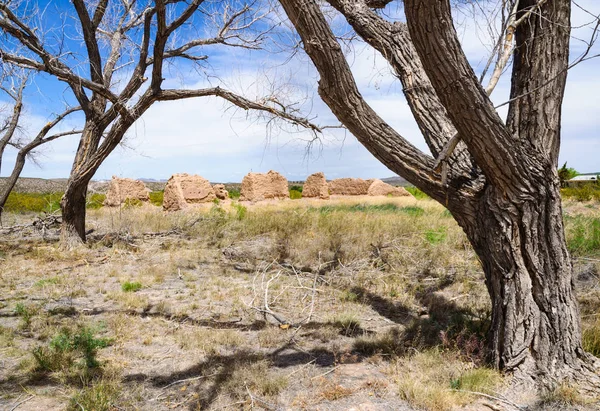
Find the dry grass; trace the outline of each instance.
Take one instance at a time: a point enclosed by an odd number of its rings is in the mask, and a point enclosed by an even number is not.
[[[309,409],[347,409],[357,404],[378,404],[391,410],[412,407],[440,411],[475,403],[477,398],[462,391],[503,391],[503,377],[485,367],[480,345],[489,320],[489,303],[478,261],[459,227],[443,208],[430,200],[367,198],[337,198],[327,202],[306,199],[253,205],[227,201],[180,213],[167,214],[153,206],[90,210],[89,226],[95,230],[87,247],[66,252],[51,242],[10,238],[0,244],[0,315],[1,405],[13,406],[24,388],[36,396],[26,404],[53,409],[170,409],[176,405],[181,408],[223,409],[265,405]],[[76,325],[96,329],[98,338],[111,338],[110,347],[97,347],[98,370],[84,379],[49,378],[35,371],[34,347],[48,346],[62,329]],[[584,251],[575,257],[587,348],[593,352],[600,341],[598,267],[592,252]],[[577,217],[566,220],[570,238],[577,238]],[[586,211],[585,218],[599,218],[600,213]],[[69,375],[77,375],[78,367],[69,365]],[[580,238],[595,238],[587,228]],[[6,215],[12,222],[26,217]],[[568,389],[554,397],[567,398]]]
[[[416,407],[427,410],[436,411],[450,410],[457,406],[464,405],[474,400],[473,396],[466,391],[488,393],[493,390],[497,391],[501,389],[502,377],[498,372],[485,368],[473,368],[473,365],[461,360],[455,353],[443,352],[437,349],[432,349],[425,351],[417,352],[410,356],[396,360],[391,366],[389,373],[396,378],[400,396]]]

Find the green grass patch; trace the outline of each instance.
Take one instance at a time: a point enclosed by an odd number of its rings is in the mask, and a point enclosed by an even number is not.
[[[230,199],[236,200],[240,198],[241,192],[240,194],[240,189],[235,188],[232,188],[228,189],[228,194]]]
[[[39,213],[44,212],[50,213],[60,209],[60,201],[63,194],[62,192],[45,193],[27,193],[11,192],[4,207],[4,211],[19,213],[35,212]]]
[[[424,213],[424,209],[420,207],[416,206],[406,206],[400,208],[399,211],[410,216],[418,217],[423,215]]]
[[[353,204],[349,205],[345,204],[335,205],[327,205],[319,207],[310,207],[309,210],[318,212],[321,214],[330,214],[336,212],[351,212],[374,213],[393,213],[406,212],[406,209],[411,207],[400,207],[393,203],[385,203],[383,204]]]
[[[164,190],[159,190],[161,191],[153,191],[149,193],[149,195],[150,203],[156,206],[158,206],[162,207],[164,199]]]
[[[58,284],[60,281],[58,277],[52,277],[44,279],[38,281],[35,283],[34,284],[35,287],[42,288],[48,285],[51,285]]]
[[[121,284],[121,288],[123,292],[136,292],[142,289],[142,284],[139,282],[131,282],[127,281]]]
[[[443,226],[433,230],[427,230],[425,233],[425,240],[430,244],[434,245],[439,244],[445,241],[447,237],[447,235],[446,228]]]

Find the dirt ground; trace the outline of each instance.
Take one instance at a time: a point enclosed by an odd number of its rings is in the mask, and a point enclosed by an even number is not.
[[[443,208],[428,199],[368,198],[275,201],[257,205],[226,202],[168,215],[154,206],[94,210],[89,213],[90,236],[87,246],[69,252],[59,249],[56,227],[47,227],[43,234],[30,226],[4,235],[0,243],[0,408],[8,410],[194,410],[260,409],[279,410],[383,410],[518,409],[507,391],[508,378],[484,367],[482,341],[489,308],[481,270],[461,231]],[[591,254],[576,261],[584,314],[593,319],[598,305],[598,260]],[[563,393],[555,400],[535,403],[525,397],[518,400],[523,409],[597,409],[593,400],[571,400]],[[32,216],[6,216],[11,224],[28,224]],[[98,344],[86,351],[81,340]]]

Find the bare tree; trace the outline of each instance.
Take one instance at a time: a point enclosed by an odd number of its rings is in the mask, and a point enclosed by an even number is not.
[[[461,47],[454,25],[449,0],[432,1],[404,0],[406,23],[389,21],[371,7],[384,7],[388,2],[361,0],[329,0],[362,39],[379,51],[392,67],[402,83],[408,103],[433,156],[421,152],[384,121],[361,96],[341,48],[316,0],[279,0],[299,34],[306,52],[319,72],[319,94],[337,117],[377,159],[448,208],[469,239],[481,261],[492,303],[492,321],[489,338],[491,357],[497,367],[511,372],[528,381],[546,384],[567,378],[599,387],[597,360],[583,351],[578,306],[573,288],[571,260],[565,242],[557,168],[561,123],[561,107],[569,64],[571,0],[524,0],[503,2],[508,18],[488,91],[481,84]],[[512,86],[507,121],[501,119],[488,95],[514,48]],[[452,140],[461,141],[454,150],[447,147]]]
[[[8,40],[0,48],[0,59],[33,70],[46,73],[67,84],[85,115],[85,123],[67,187],[61,203],[63,218],[61,241],[67,246],[85,241],[85,201],[87,186],[97,169],[122,140],[129,128],[156,102],[210,96],[219,97],[245,110],[259,110],[315,132],[320,129],[306,119],[290,113],[267,98],[254,102],[218,86],[198,89],[163,88],[167,64],[176,60],[200,64],[210,57],[204,52],[210,47],[238,47],[252,49],[259,48],[271,29],[266,18],[270,10],[261,9],[259,1],[239,4],[236,0],[206,3],[202,0],[72,0],[72,7],[58,10],[65,23],[58,35],[51,36],[58,30],[43,30],[50,22],[44,20],[45,12],[33,13],[32,8],[38,2],[21,3],[14,1],[0,3],[0,29]],[[86,55],[82,60],[79,54],[81,45],[74,42],[72,38],[82,38]],[[70,26],[71,21],[77,22],[75,27]]]
[[[29,79],[27,72],[20,70],[7,70],[0,82],[0,90],[13,102],[7,110],[9,114],[0,119],[0,167],[2,166],[5,155],[5,151],[8,146],[15,148],[17,152],[13,169],[9,176],[0,187],[0,225],[4,207],[21,174],[27,159],[37,148],[61,137],[80,133],[80,130],[71,130],[48,135],[64,118],[80,109],[79,107],[71,108],[56,116],[41,128],[34,139],[20,138],[19,128],[22,124],[22,118],[24,101],[24,92]]]

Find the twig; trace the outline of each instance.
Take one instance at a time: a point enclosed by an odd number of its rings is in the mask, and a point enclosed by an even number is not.
[[[316,358],[305,364],[296,370],[290,373],[285,377],[288,378],[297,373],[301,371],[310,365],[316,362]]]
[[[31,395],[31,396],[27,398],[22,401],[21,401],[12,407],[9,411],[13,411],[15,410],[21,405],[27,402],[33,398],[35,397],[35,395]]]
[[[338,368],[342,366],[340,365],[338,365],[324,373],[311,378],[311,380],[314,379],[321,377],[322,377],[329,374],[334,371]]]

